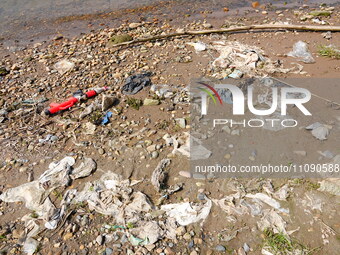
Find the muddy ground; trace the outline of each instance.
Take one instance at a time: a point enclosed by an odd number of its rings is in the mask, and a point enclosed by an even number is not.
[[[190,224],[183,229],[177,223],[176,238],[170,239],[162,236],[155,244],[133,246],[127,239],[131,230],[140,226],[140,221],[131,226],[127,221],[123,229],[106,229],[105,225],[118,225],[116,217],[104,215],[88,208],[86,203],[70,205],[59,225],[55,230],[43,230],[33,238],[39,242],[36,254],[292,254],[337,254],[340,247],[339,196],[319,190],[322,179],[273,179],[254,178],[244,179],[186,178],[190,163],[188,158],[180,153],[172,153],[174,146],[167,143],[163,136],[176,138],[184,146],[186,132],[190,132],[188,96],[183,89],[188,86],[192,78],[219,76],[222,70],[212,67],[212,63],[220,54],[212,48],[198,53],[187,43],[200,41],[210,46],[216,41],[234,41],[261,48],[267,58],[274,62],[279,60],[280,68],[292,68],[298,63],[304,67],[297,72],[269,73],[265,68],[258,71],[257,75],[269,75],[278,78],[339,78],[340,61],[336,57],[320,55],[320,45],[340,46],[339,33],[331,33],[331,38],[327,39],[319,32],[278,31],[274,32],[254,32],[183,37],[143,43],[131,46],[116,47],[109,42],[113,35],[128,34],[135,38],[174,32],[178,29],[202,30],[213,28],[277,22],[316,25],[311,17],[304,20],[304,16],[316,8],[305,6],[298,9],[277,9],[263,6],[240,16],[229,14],[228,10],[211,12],[196,12],[190,9],[191,16],[184,16],[183,20],[163,18],[158,14],[141,19],[133,13],[125,22],[119,20],[115,26],[105,25],[97,27],[91,32],[74,37],[53,35],[55,39],[24,46],[20,42],[9,47],[7,41],[0,49],[2,67],[9,73],[0,77],[2,118],[0,125],[1,160],[0,179],[0,192],[37,179],[48,167],[50,163],[71,155],[79,162],[85,157],[93,158],[97,164],[96,172],[87,177],[73,181],[70,186],[58,188],[49,195],[52,201],[57,207],[66,190],[73,189],[82,190],[85,183],[99,179],[104,173],[111,171],[131,180],[143,180],[132,189],[145,193],[154,205],[150,218],[160,222],[165,221],[168,217],[159,210],[158,201],[161,195],[150,182],[153,171],[162,159],[170,157],[171,163],[166,169],[168,176],[165,186],[184,183],[183,189],[168,196],[162,203],[166,204],[186,202],[206,204],[203,194],[210,199],[220,199],[233,194],[240,194],[226,203],[232,208],[227,212],[214,203],[207,218],[202,222]],[[313,112],[313,116],[300,119],[299,126],[293,130],[274,131],[262,130],[254,131],[248,128],[240,128],[240,135],[226,134],[227,143],[234,146],[226,152],[232,156],[228,162],[234,163],[242,160],[250,165],[268,160],[268,151],[272,156],[269,162],[304,163],[332,162],[340,152],[339,142],[340,122],[339,106],[340,98],[338,83],[302,83],[301,87],[305,87],[314,94],[308,108]],[[96,124],[106,111],[96,110],[82,120],[78,115],[91,103],[100,102],[103,95],[88,100],[54,116],[44,116],[43,111],[50,103],[63,101],[79,89],[86,91],[92,88],[105,86],[111,88],[102,94],[112,96],[118,100],[108,109],[114,113],[106,126],[97,125],[93,134],[86,134],[86,123]],[[21,202],[11,203],[0,202],[0,254],[24,254],[22,246],[28,234],[21,217],[34,214]],[[158,97],[148,86],[135,95],[127,96],[120,92],[126,78],[133,74],[152,71],[151,82],[157,85],[166,84],[173,88],[173,95],[168,98]],[[266,203],[261,203],[261,213],[256,215],[242,207],[242,201],[254,202],[245,195],[263,193],[278,200],[281,207],[290,210],[284,212],[274,209]],[[268,213],[274,211],[285,223],[286,236],[290,241],[273,241],[272,234],[276,237],[283,232],[275,233],[276,225],[263,230],[259,225]],[[286,56],[298,40],[305,41],[316,62],[307,64]],[[322,123],[331,129],[326,140],[319,141],[304,127],[315,122]],[[54,64],[64,58],[76,64],[73,69],[63,74],[56,72]],[[142,105],[138,111],[131,106],[131,99],[149,99],[160,100],[158,105]],[[331,25],[339,25],[339,10],[336,6],[329,17],[321,16],[317,18]],[[288,195],[279,201],[275,194],[284,187],[289,190]],[[38,142],[48,135],[56,136],[55,141]],[[187,126],[179,126],[177,118],[185,118]],[[255,148],[257,152],[254,159],[248,158]],[[38,218],[36,222],[43,225],[45,219]],[[107,237],[105,241],[98,241],[98,236]],[[321,155],[326,151],[330,151],[332,156]],[[48,98],[46,102],[36,103],[43,98]],[[244,213],[235,213],[239,209],[244,209]],[[34,103],[24,101],[32,98]],[[245,73],[245,78],[252,75]]]

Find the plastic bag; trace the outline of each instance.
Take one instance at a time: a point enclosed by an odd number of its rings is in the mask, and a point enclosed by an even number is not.
[[[298,42],[294,44],[293,49],[294,50],[290,52],[289,51],[288,56],[294,57],[299,59],[298,60],[303,62],[306,63],[315,63],[315,61],[311,53],[309,52],[308,47],[306,43],[302,41],[298,41]]]

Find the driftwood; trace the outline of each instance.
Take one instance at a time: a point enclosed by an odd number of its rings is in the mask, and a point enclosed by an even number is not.
[[[231,28],[219,29],[205,30],[191,31],[187,31],[156,36],[147,38],[143,38],[121,43],[113,45],[110,45],[113,47],[124,46],[144,42],[158,40],[181,36],[200,35],[218,33],[229,33],[249,31],[258,30],[269,30],[273,31],[284,30],[293,30],[306,31],[325,32],[329,31],[334,32],[340,32],[340,26],[310,26],[300,25],[268,24],[263,25],[255,25],[235,27]]]

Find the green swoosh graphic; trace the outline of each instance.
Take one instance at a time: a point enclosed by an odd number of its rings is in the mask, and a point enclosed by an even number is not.
[[[201,90],[207,93],[213,101],[216,106],[216,99],[215,98],[210,91],[204,88],[198,88]]]

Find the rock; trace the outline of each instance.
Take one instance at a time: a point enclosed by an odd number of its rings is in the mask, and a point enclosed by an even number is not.
[[[151,154],[151,158],[155,159],[158,158],[159,154],[157,151],[153,151]]]
[[[319,151],[317,152],[326,158],[332,159],[335,155],[331,152],[331,151],[327,150],[325,151],[321,152],[323,151]]]
[[[253,2],[252,3],[252,7],[255,8],[259,7],[260,5],[261,4],[257,1]]]
[[[186,230],[184,226],[181,226],[177,228],[175,232],[176,232],[176,235],[181,236],[185,234]]]
[[[5,67],[4,67],[0,67],[0,76],[4,76],[10,73],[9,72]]]
[[[105,251],[105,255],[112,255],[113,253],[113,249],[111,248],[106,248]]]
[[[100,236],[97,236],[96,240],[95,240],[98,245],[103,245],[104,241],[104,237],[102,235],[98,235]]]
[[[266,11],[262,11],[263,16],[264,15],[267,15],[269,13]]]
[[[246,253],[242,247],[238,249],[237,255],[246,255]]]
[[[142,26],[142,23],[130,23],[129,26],[129,28],[133,29],[138,27]]]
[[[12,232],[12,237],[15,239],[19,239],[20,238],[22,233],[20,233],[22,232],[16,229],[15,228]]]
[[[92,124],[94,123],[88,122],[84,124],[84,133],[86,134],[90,134],[90,135],[95,133],[96,127],[96,125]]]
[[[73,237],[73,233],[69,232],[70,233],[66,233],[63,238],[64,241],[66,241],[72,238]]]
[[[300,156],[306,156],[307,154],[307,152],[305,151],[294,151],[294,153]]]
[[[201,193],[199,193],[197,197],[198,200],[200,200],[204,201],[206,198],[205,194]]]
[[[125,34],[121,35],[117,35],[113,36],[110,38],[110,42],[113,44],[117,44],[130,41],[134,39],[130,36],[131,35]]]
[[[103,95],[102,100],[102,111],[105,111],[112,107],[115,102],[115,97],[106,95]]]
[[[179,118],[175,119],[176,122],[179,127],[184,129],[186,126],[186,122],[185,118]]]
[[[145,245],[145,248],[150,252],[157,246],[154,244],[148,244],[150,245]]]
[[[243,248],[246,253],[250,251],[250,248],[248,244],[246,243],[244,243]]]
[[[183,235],[183,239],[187,240],[187,241],[191,240],[191,236],[190,233],[186,233]]]
[[[104,149],[103,148],[99,148],[98,151],[99,154],[102,155],[105,153]]]
[[[324,37],[322,38],[324,38],[328,40],[330,40],[332,37],[332,35],[330,31],[320,34]]]
[[[190,255],[198,255],[197,250],[196,252],[195,250],[191,252]]]
[[[209,23],[203,23],[203,27],[207,29],[214,27]]]
[[[201,245],[203,242],[204,241],[200,238],[195,237],[194,239],[194,243],[197,245]]]
[[[320,16],[324,16],[328,17],[326,16],[331,16],[332,12],[330,11],[315,10],[317,11],[313,11],[309,13],[311,15],[315,17]]]
[[[159,104],[159,100],[154,99],[150,99],[146,98],[145,100],[144,98],[143,105],[148,106],[157,105]]]
[[[233,130],[231,131],[231,135],[240,135],[240,131],[238,128],[237,130]]]
[[[20,167],[19,170],[20,173],[23,173],[27,171],[28,169],[28,167]]]
[[[226,250],[226,248],[225,247],[221,245],[217,245],[215,248],[216,251],[221,252],[225,252]]]
[[[165,248],[164,253],[167,255],[171,255],[175,254],[173,250],[172,252],[172,249],[170,247],[166,247],[168,248]]]
[[[180,170],[179,175],[186,178],[191,178],[191,173],[187,171],[181,171]]]
[[[154,144],[155,145],[151,145],[146,148],[147,151],[151,153],[152,152],[156,151],[156,147],[158,147]]]

